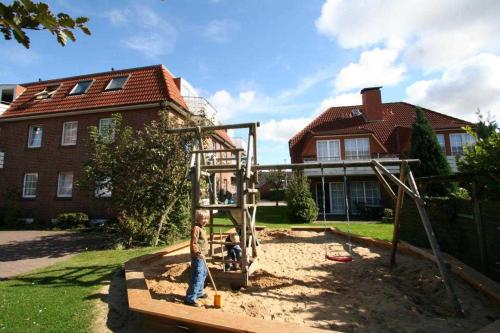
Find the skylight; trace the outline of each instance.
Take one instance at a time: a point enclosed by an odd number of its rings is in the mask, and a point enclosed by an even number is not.
[[[123,76],[121,77],[116,77],[111,79],[105,89],[107,91],[111,90],[115,90],[122,89],[124,85],[128,79],[128,76]]]
[[[72,90],[71,89],[70,95],[84,94],[88,90],[91,85],[93,81],[91,80],[87,80],[85,81],[81,81],[76,84]]]
[[[47,86],[44,90],[43,90],[36,94],[35,93],[36,99],[48,99],[53,97],[59,86],[58,84],[56,85]]]

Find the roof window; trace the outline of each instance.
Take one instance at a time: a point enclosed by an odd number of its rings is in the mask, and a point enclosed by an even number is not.
[[[70,95],[74,95],[83,94],[87,92],[93,81],[91,80],[87,80],[85,81],[81,81],[76,84],[73,88],[69,94]]]
[[[37,100],[46,99],[52,98],[55,93],[59,87],[59,85],[50,85],[52,86],[48,86],[43,90],[38,93],[35,94],[35,97]]]
[[[8,105],[13,102],[14,98],[14,89],[2,89],[4,90],[0,90],[0,103],[2,104],[6,104]]]
[[[118,90],[123,88],[129,77],[130,76],[123,76],[119,77],[116,77],[111,79],[105,89],[107,91],[114,90]]]

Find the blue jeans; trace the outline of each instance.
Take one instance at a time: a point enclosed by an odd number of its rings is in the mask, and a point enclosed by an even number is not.
[[[230,249],[228,250],[228,254],[231,259],[234,260],[240,260],[241,258],[242,250],[240,246],[241,245],[235,245]]]
[[[199,259],[195,257],[191,257],[191,265],[189,285],[186,295],[186,302],[192,303],[196,302],[197,298],[201,297],[204,293],[204,286],[207,275],[207,270],[203,261],[203,259]]]

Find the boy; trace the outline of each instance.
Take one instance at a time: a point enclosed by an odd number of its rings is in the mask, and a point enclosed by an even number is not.
[[[195,216],[195,224],[191,231],[191,241],[190,245],[191,259],[191,265],[189,285],[184,303],[191,306],[197,307],[201,306],[195,301],[199,298],[208,298],[204,291],[205,280],[207,276],[207,270],[204,261],[204,256],[207,246],[207,237],[204,228],[209,222],[209,213],[205,210],[197,210]]]
[[[238,262],[241,258],[242,249],[241,249],[240,245],[236,244],[234,245],[230,244],[226,244],[226,249],[228,253],[228,256],[234,261],[238,260]],[[239,233],[234,232],[229,235],[228,236],[225,241],[227,242],[238,243],[240,242],[240,238],[238,234]],[[232,267],[235,271],[239,269],[239,263],[233,263]],[[230,270],[231,267],[228,263],[226,266],[226,270]]]

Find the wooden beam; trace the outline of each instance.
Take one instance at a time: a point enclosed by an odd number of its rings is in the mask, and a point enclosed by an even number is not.
[[[279,164],[253,165],[252,168],[254,170],[272,170],[277,169],[281,170],[286,169],[298,170],[307,169],[315,169],[322,168],[327,169],[349,167],[370,167],[372,163],[373,159],[371,160],[345,160],[341,161],[329,162],[305,163]],[[401,165],[405,161],[409,164],[417,164],[421,161],[417,159],[409,159],[403,160],[395,159],[393,160],[383,160],[377,161],[378,165],[383,165],[390,166]]]
[[[460,316],[464,316],[464,312],[455,291],[441,252],[437,241],[424,203],[415,200],[427,237],[436,260],[437,265],[446,288],[449,298],[453,304],[456,314]],[[416,183],[410,170],[409,169],[407,176],[408,181],[412,189],[419,198],[420,196]]]
[[[395,201],[394,224],[392,244],[390,260],[391,267],[396,263],[396,255],[398,244],[399,239],[398,238],[400,222],[400,214],[403,203],[404,195],[404,191],[402,187],[398,185],[398,193],[397,197]],[[408,167],[406,163],[402,163],[400,171],[400,181],[405,183],[406,175]],[[375,170],[377,168],[374,166]]]
[[[401,188],[410,196],[415,200],[420,202],[422,204],[424,203],[420,196],[417,196],[414,191],[413,191],[396,177],[391,173],[381,164],[377,161],[373,159],[372,162],[374,164],[390,179],[397,185]],[[410,160],[402,160],[402,162],[407,162]]]
[[[380,172],[376,166],[372,164],[372,169],[374,170],[375,174],[393,201],[397,200],[396,199],[396,196],[394,192],[390,186],[387,182],[387,181]]]

